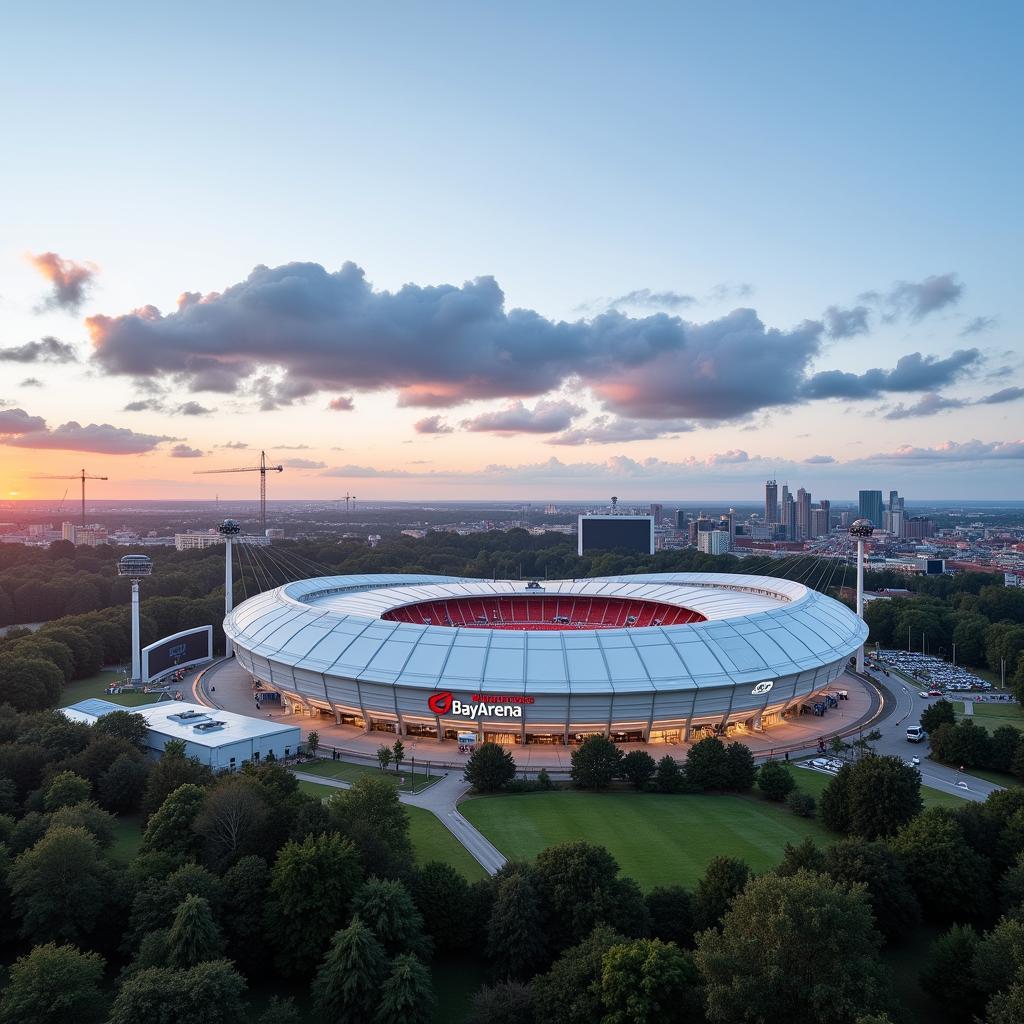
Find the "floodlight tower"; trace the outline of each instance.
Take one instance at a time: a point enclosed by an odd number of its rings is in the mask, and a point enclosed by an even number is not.
[[[225,519],[218,529],[225,541],[225,617],[230,613],[233,607],[233,561],[232,556],[234,539],[241,533],[241,526],[235,519]],[[233,653],[233,645],[230,637],[225,636],[225,657],[231,657]]]
[[[152,563],[150,557],[145,555],[126,555],[121,557],[118,564],[118,575],[131,579],[131,626],[132,630],[131,651],[131,683],[141,682],[140,605],[140,596],[139,587],[141,579],[152,575]]]
[[[863,620],[864,616],[864,541],[872,536],[874,527],[871,521],[865,518],[856,520],[849,529],[849,534],[857,541],[856,604],[856,615]],[[856,671],[861,674],[864,670],[864,648],[862,644],[858,649],[856,659]]]

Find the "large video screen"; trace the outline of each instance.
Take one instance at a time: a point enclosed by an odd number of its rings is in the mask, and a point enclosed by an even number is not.
[[[605,518],[582,518],[581,525],[581,551],[625,549],[646,554],[650,553],[652,541],[652,525],[650,517],[632,518],[621,516],[612,516]]]
[[[146,679],[151,679],[179,665],[191,664],[212,659],[210,626],[203,626],[159,641],[144,650],[143,674]]]

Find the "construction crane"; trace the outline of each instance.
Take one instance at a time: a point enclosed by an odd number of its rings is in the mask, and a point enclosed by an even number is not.
[[[260,524],[261,534],[265,534],[266,528],[266,473],[271,472],[283,472],[283,465],[267,465],[265,451],[260,451],[260,465],[233,468],[217,469],[194,471],[195,475],[248,472],[260,472]]]
[[[352,503],[351,508],[354,508],[354,503],[357,496],[347,493],[338,500],[344,500],[346,507],[346,513],[350,512],[350,502]]]
[[[86,480],[98,480],[107,481],[108,477],[104,476],[88,474],[83,467],[78,474],[72,475],[42,475],[34,476],[33,479],[72,480],[81,480],[81,526],[86,526]],[[60,505],[63,506],[63,498]]]

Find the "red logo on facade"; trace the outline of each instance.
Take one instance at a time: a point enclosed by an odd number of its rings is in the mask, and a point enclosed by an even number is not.
[[[451,707],[453,698],[452,693],[447,691],[442,691],[432,694],[428,699],[428,706],[435,715],[444,715],[448,713]]]

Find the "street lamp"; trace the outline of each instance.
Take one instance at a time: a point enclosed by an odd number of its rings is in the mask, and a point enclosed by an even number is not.
[[[224,537],[225,543],[225,619],[233,609],[233,564],[232,559],[233,541],[241,532],[241,525],[233,519],[225,519],[218,528],[219,533]],[[233,653],[233,646],[231,638],[225,634],[225,656],[230,658]]]
[[[141,678],[140,619],[140,600],[139,589],[140,579],[152,576],[152,561],[148,555],[126,555],[121,557],[118,564],[118,575],[131,580],[131,626],[132,630],[131,649],[131,680],[133,684],[139,682]]]
[[[857,544],[856,601],[856,613],[859,618],[864,619],[864,541],[872,536],[874,528],[870,520],[863,518],[855,521],[849,529],[850,536],[855,539]],[[856,671],[861,674],[864,670],[864,648],[862,644],[857,650],[856,661]]]

